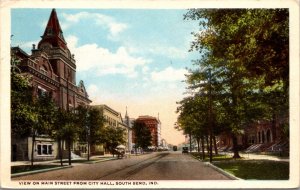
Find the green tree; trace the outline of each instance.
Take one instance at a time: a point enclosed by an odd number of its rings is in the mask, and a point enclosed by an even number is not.
[[[12,51],[11,66],[11,126],[12,136],[19,138],[22,138],[30,136],[32,137],[31,160],[31,165],[33,165],[34,159],[34,153],[35,139],[37,135],[49,135],[52,130],[54,119],[55,113],[57,109],[53,102],[50,94],[46,94],[37,97],[33,97],[32,88],[29,81],[29,77],[23,74],[19,73],[20,71],[19,66],[21,62],[16,57]]]
[[[113,155],[113,157],[115,153],[115,149],[116,149],[118,145],[122,145],[126,143],[126,139],[124,137],[125,129],[124,129],[120,127],[115,127],[108,125],[110,126],[105,127],[104,130],[104,140],[106,147]]]
[[[34,123],[33,122],[31,126],[28,127],[31,127],[32,135],[31,133],[32,139],[31,162],[32,166],[33,165],[34,157],[34,151],[35,141],[36,137],[42,135],[51,136],[52,131],[54,127],[56,112],[57,112],[57,108],[54,102],[53,103],[52,95],[48,93],[44,94],[39,96],[35,98],[34,99],[34,106],[33,104],[34,114],[35,114],[37,118]]]
[[[68,111],[60,108],[57,113],[54,128],[52,135],[58,142],[59,152],[59,156],[61,161],[61,165],[63,165],[62,159],[63,157],[62,141],[65,141],[67,146],[68,152],[68,164],[71,165],[71,149],[72,143],[78,139],[78,127],[75,122],[76,120],[75,114],[72,109],[72,111]]]
[[[195,61],[195,65],[201,67],[190,75],[190,84],[197,86],[203,82],[203,76],[199,71],[207,68],[211,69],[217,84],[212,86],[217,88],[213,90],[216,94],[215,102],[213,106],[215,111],[215,126],[219,127],[224,124],[228,125],[232,135],[233,143],[234,157],[239,157],[236,137],[246,125],[255,120],[263,119],[267,117],[269,108],[278,106],[283,102],[288,102],[288,66],[289,62],[288,57],[288,9],[191,9],[185,15],[185,19],[199,20],[200,31],[194,33],[195,39],[192,43],[191,50],[195,50],[201,52],[201,59]],[[273,91],[266,88],[273,88],[281,83],[280,93],[270,93],[276,96],[279,103],[275,105],[274,101],[262,101],[267,94]],[[282,112],[288,113],[286,107],[282,106]],[[224,121],[229,119],[230,123]],[[260,115],[257,113],[264,113]]]
[[[201,142],[202,152],[202,158],[205,159],[204,142],[210,135],[210,130],[208,122],[209,118],[208,117],[208,96],[204,94],[197,94],[196,96],[184,98],[182,101],[178,102],[179,106],[177,108],[177,113],[179,113],[179,115],[177,119],[177,125],[174,127],[180,130],[183,130],[184,134],[188,134],[190,139],[190,150],[191,148],[191,141],[193,137],[197,141],[198,147],[198,151],[200,154],[200,144]],[[208,141],[207,143],[207,150],[209,154],[210,152],[210,147]]]
[[[200,32],[194,32],[195,40],[192,44],[192,49],[199,51],[203,53],[208,51],[214,58],[232,60],[239,60],[234,64],[238,67],[241,63],[253,76],[263,76],[265,84],[274,84],[279,80],[283,80],[286,86],[288,85],[289,61],[289,14],[288,9],[190,9],[185,15],[185,19],[199,20]]]
[[[149,129],[144,122],[136,121],[135,121],[132,128],[133,132],[135,136],[135,149],[138,149],[136,148],[141,147],[143,149],[147,149],[149,145],[150,147],[152,144],[152,138],[151,133]]]
[[[29,126],[37,120],[37,115],[33,112],[32,105],[33,105],[32,88],[29,81],[30,79],[29,77],[20,73],[19,67],[21,62],[16,56],[12,50],[11,55],[11,129],[12,135],[21,138],[26,137],[32,133]]]
[[[37,115],[34,113],[32,105],[33,105],[32,93],[32,89],[29,85],[28,78],[25,77],[20,74],[12,72],[11,75],[11,129],[12,135],[20,138],[25,137],[26,137],[31,134],[30,126],[37,120]]]
[[[94,107],[86,106],[78,106],[76,109],[76,123],[78,126],[79,136],[79,140],[85,142],[87,142],[87,146],[88,152],[87,157],[88,161],[90,157],[90,146],[97,144],[99,144],[104,141],[104,119],[103,115],[102,110]]]

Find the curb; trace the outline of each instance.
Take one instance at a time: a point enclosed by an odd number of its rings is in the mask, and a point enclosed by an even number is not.
[[[237,180],[244,180],[242,179],[237,177],[230,173],[229,173],[222,169],[208,162],[203,162],[204,164],[210,167],[226,176],[230,178],[230,179]],[[190,156],[197,160],[201,161],[202,163],[202,161],[198,159],[198,158],[193,155],[190,154]]]
[[[46,169],[31,171],[18,173],[14,174],[11,174],[11,178],[23,176],[28,175],[39,173],[41,173],[51,171],[63,169],[68,168],[74,167],[72,166],[63,166],[61,167],[62,166],[58,167]]]
[[[212,168],[226,176],[232,179],[237,180],[244,180],[242,179],[237,177],[230,173],[229,173],[222,169],[208,162],[204,162],[205,165],[207,165]]]

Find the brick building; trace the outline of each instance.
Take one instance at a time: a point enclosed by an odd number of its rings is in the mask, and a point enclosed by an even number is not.
[[[274,123],[265,121],[259,121],[243,128],[240,133],[237,137],[237,142],[240,149],[249,152],[289,152],[289,141],[285,134],[283,130],[282,123],[287,122],[287,118],[281,118],[276,120]],[[226,151],[232,150],[233,144],[231,135],[228,133],[222,133],[217,138],[219,150]]]
[[[151,133],[152,139],[152,146],[157,148],[160,144],[159,140],[160,138],[160,129],[159,129],[161,124],[158,118],[150,116],[140,116],[135,120],[138,122],[143,122],[147,126]]]
[[[76,62],[74,56],[70,51],[64,38],[55,9],[53,9],[44,32],[37,46],[33,44],[31,55],[28,54],[18,47],[13,47],[12,50],[15,56],[21,60],[21,64],[20,68],[22,73],[30,76],[31,80],[30,82],[33,89],[33,97],[46,92],[51,94],[58,107],[65,109],[69,108],[71,109],[76,107],[79,105],[86,105],[91,103],[82,80],[76,85]],[[35,160],[53,159],[57,157],[57,144],[53,139],[38,137],[35,146]],[[12,160],[26,160],[30,159],[31,153],[30,142],[30,138],[22,139],[16,139],[12,137]],[[74,150],[76,148],[74,143],[73,148]]]

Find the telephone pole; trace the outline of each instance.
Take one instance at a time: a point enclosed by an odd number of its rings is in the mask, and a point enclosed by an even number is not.
[[[208,117],[209,121],[209,127],[210,143],[209,149],[210,153],[209,155],[210,159],[210,162],[212,162],[212,139],[213,131],[212,127],[213,129],[212,124],[212,106],[211,91],[211,70],[209,67],[208,71],[209,79],[209,89],[208,93],[210,94],[208,94],[209,100],[209,111],[208,115],[209,119]]]

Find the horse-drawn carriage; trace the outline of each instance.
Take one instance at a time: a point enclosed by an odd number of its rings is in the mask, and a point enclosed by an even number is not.
[[[119,145],[118,147],[114,149],[114,154],[116,154],[118,159],[123,158],[125,155],[125,147]]]

